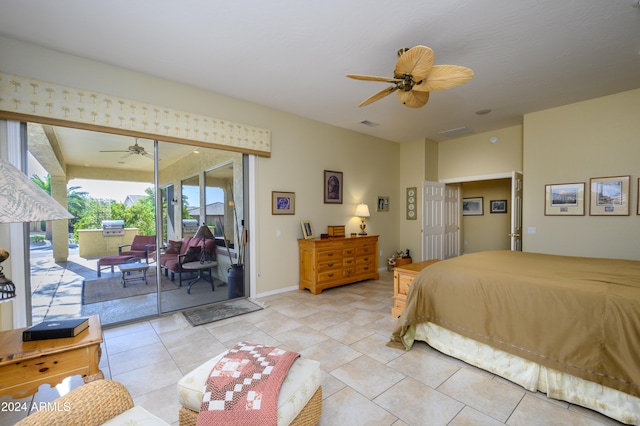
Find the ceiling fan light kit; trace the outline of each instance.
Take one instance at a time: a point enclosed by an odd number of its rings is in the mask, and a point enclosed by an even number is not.
[[[470,68],[454,65],[433,65],[434,57],[432,49],[425,46],[419,45],[412,48],[403,48],[398,50],[398,58],[394,72],[394,77],[390,78],[355,74],[346,74],[350,78],[360,80],[390,83],[394,84],[374,94],[360,103],[359,107],[368,105],[398,90],[398,98],[403,105],[413,108],[418,108],[427,104],[430,91],[443,90],[455,87],[465,83],[472,79],[474,74]]]

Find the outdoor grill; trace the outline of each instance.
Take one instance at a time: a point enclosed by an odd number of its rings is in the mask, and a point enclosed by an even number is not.
[[[112,236],[124,236],[125,234],[124,224],[124,220],[104,220],[102,222],[103,236],[107,237]]]
[[[190,234],[195,234],[198,229],[198,221],[194,219],[183,219],[183,235]]]

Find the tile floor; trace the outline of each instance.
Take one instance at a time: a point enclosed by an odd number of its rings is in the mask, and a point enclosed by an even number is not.
[[[268,306],[264,310],[198,327],[191,327],[180,313],[105,329],[101,367],[106,377],[122,382],[132,394],[134,401],[171,424],[178,425],[177,381],[188,371],[241,340],[254,341],[285,347],[320,362],[323,370],[323,412],[320,425],[603,425],[621,424],[599,414],[563,402],[550,400],[543,395],[529,392],[505,380],[437,352],[423,343],[418,343],[408,352],[385,346],[397,320],[391,316],[392,272],[382,272],[380,280],[364,282],[329,290],[315,296],[306,291],[294,291],[258,299]],[[74,377],[55,389],[42,389],[34,398],[34,402],[52,400],[57,394],[80,384],[80,377]],[[2,412],[0,416],[0,425],[10,425],[26,414]]]

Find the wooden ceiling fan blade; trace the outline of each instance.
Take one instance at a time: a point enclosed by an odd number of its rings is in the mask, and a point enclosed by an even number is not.
[[[423,106],[428,102],[429,96],[429,92],[400,91],[398,93],[398,97],[401,103],[406,106],[412,108],[419,108]]]
[[[429,47],[418,45],[406,51],[398,58],[395,69],[394,74],[397,77],[406,74],[411,74],[415,82],[425,79],[428,76],[431,69],[433,67],[434,57],[433,51]]]
[[[471,80],[475,73],[469,68],[463,66],[451,65],[435,65],[431,70],[427,78],[420,84],[413,85],[413,91],[426,92],[449,89],[461,85]]]
[[[114,152],[119,152],[117,153],[124,152],[130,152],[127,150],[100,150],[102,151],[98,151],[103,153]]]
[[[397,86],[392,86],[378,92],[366,99],[361,103],[360,102],[359,107],[362,107],[370,104],[392,93],[397,90]]]
[[[400,79],[391,78],[387,77],[382,77],[365,75],[353,74],[347,74],[346,76],[350,78],[360,80],[371,81],[384,82],[393,83],[401,81]]]

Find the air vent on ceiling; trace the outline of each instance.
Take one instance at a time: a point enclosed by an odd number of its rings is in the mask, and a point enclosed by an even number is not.
[[[368,120],[364,120],[359,123],[366,125],[367,126],[374,127],[379,125],[379,123],[372,122]]]
[[[473,130],[470,129],[466,127],[458,127],[460,128],[456,128],[444,131],[439,133],[440,134],[447,137],[455,137],[467,134],[473,133]]]

